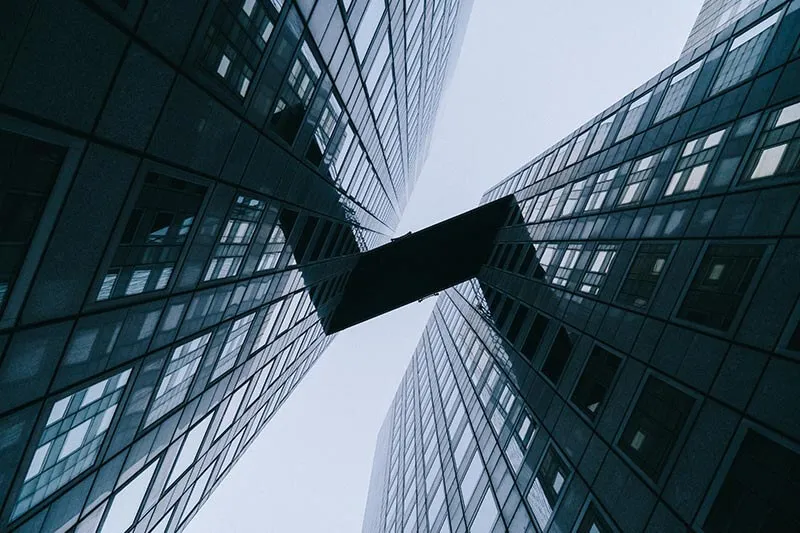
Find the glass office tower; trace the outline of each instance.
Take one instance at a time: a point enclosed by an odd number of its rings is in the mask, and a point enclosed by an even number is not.
[[[441,295],[380,431],[364,524],[364,532],[679,532],[799,532],[797,491],[800,486],[800,267],[800,0],[759,2],[726,2],[743,9],[714,29],[696,30],[680,59],[488,191],[483,203],[513,193],[520,209],[499,234],[493,255],[476,278],[460,284]],[[723,3],[709,0],[702,16]]]
[[[0,531],[161,532],[181,530],[331,341],[323,331],[357,253],[389,240],[422,165],[437,106],[461,39],[472,2],[457,0],[213,0],[209,1],[43,0],[5,4],[0,22],[0,412]]]

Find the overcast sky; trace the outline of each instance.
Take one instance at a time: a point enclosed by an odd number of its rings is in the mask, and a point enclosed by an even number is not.
[[[397,233],[416,230],[476,206],[482,193],[494,184],[676,60],[701,4],[701,0],[644,1],[640,0],[476,0],[454,76],[444,94],[429,157]],[[435,300],[431,299],[402,309],[340,334],[187,527],[189,533],[247,532],[342,533],[360,532],[376,436]]]

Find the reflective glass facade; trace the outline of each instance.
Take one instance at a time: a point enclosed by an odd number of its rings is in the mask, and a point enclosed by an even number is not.
[[[424,160],[433,121],[472,3],[460,0],[212,0],[208,2],[123,0],[42,0],[3,7],[0,59],[0,499],[0,531],[167,532],[181,530],[330,343],[323,330],[341,296],[357,254],[389,241]]]
[[[800,274],[800,152],[796,150],[800,120],[800,1],[730,2],[749,6],[704,45],[692,46],[675,63],[499,183],[484,195],[483,203],[512,194],[520,207],[500,232],[491,258],[476,278],[448,290],[440,296],[379,435],[364,525],[364,532],[730,532],[793,532],[800,529],[795,495],[800,482],[800,401]]]

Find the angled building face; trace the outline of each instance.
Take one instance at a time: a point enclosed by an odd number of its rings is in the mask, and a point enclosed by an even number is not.
[[[180,531],[331,341],[324,332],[358,253],[389,241],[424,160],[436,110],[468,17],[471,1],[319,0],[214,0],[207,2],[145,2],[141,0],[42,0],[4,8],[0,82],[0,531]]]
[[[800,365],[800,280],[797,262],[800,255],[800,2],[708,2],[680,60],[486,192],[484,203],[513,193],[521,210],[499,234],[492,257],[475,278],[449,289],[440,297],[380,433],[364,526],[364,532],[640,532],[644,531],[785,532],[800,530],[800,513],[793,497],[800,482]],[[727,20],[708,23],[713,13],[734,7]]]

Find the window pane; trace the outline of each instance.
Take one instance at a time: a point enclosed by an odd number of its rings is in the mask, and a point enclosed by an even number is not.
[[[705,533],[718,533],[734,531],[762,532],[783,531],[800,531],[800,509],[796,501],[798,478],[800,471],[800,455],[752,430],[748,430],[735,458],[728,471],[703,526]]]
[[[648,305],[654,293],[673,246],[660,244],[642,244],[631,265],[629,272],[620,289],[617,299],[619,303],[636,307],[643,308]]]
[[[585,414],[592,420],[602,407],[607,396],[621,362],[620,358],[604,349],[596,346],[591,353],[572,396],[572,402]]]
[[[654,376],[649,376],[647,380],[632,413],[618,442],[620,449],[646,474],[657,481],[688,418],[694,404],[694,399]]]
[[[24,479],[12,516],[15,518],[34,506],[89,468],[94,464],[130,375],[129,369],[61,399],[53,405]]]
[[[766,249],[764,245],[720,244],[709,246],[694,277],[678,312],[679,318],[719,330],[728,330],[746,293],[752,282],[757,268]]]

